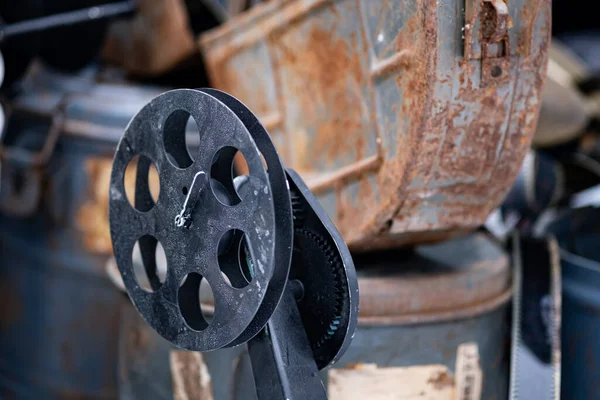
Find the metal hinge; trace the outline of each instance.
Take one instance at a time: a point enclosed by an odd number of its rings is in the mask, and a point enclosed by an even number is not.
[[[507,3],[503,0],[467,0],[465,6],[464,47],[464,60],[481,60],[481,87],[494,86],[508,82],[510,74],[510,61],[511,51],[509,35],[509,30],[512,24]]]

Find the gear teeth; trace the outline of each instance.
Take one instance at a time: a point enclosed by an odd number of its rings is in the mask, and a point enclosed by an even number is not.
[[[305,210],[299,195],[295,191],[290,189],[290,193],[292,209],[294,226],[297,227],[302,227],[306,214]]]
[[[337,316],[336,316],[334,320],[332,322],[329,327],[328,334],[332,336],[332,334],[333,336],[338,329],[338,325],[340,324],[340,321],[341,317]]]
[[[326,240],[319,235],[307,230],[300,228],[295,228],[297,232],[312,240],[323,252],[328,264],[331,269],[332,276],[335,282],[333,293],[334,293],[334,309],[336,314],[330,323],[325,333],[317,342],[313,344],[313,349],[318,349],[326,344],[329,339],[334,336],[338,329],[342,319],[343,303],[343,297],[346,292],[344,289],[346,284],[345,280],[340,272],[343,267],[337,254]],[[294,211],[294,216],[297,214]]]

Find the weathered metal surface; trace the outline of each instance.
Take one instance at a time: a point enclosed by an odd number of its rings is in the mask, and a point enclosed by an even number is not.
[[[361,300],[360,311],[360,325],[387,325],[418,324],[476,317],[496,309],[508,303],[511,294],[508,258],[504,252],[483,235],[476,234],[434,245],[422,246],[405,254],[394,251],[378,255],[376,264],[361,270],[360,281]],[[373,255],[365,255],[364,259],[360,257],[355,260],[357,265],[372,264]]]
[[[483,235],[470,235],[466,238],[447,243],[420,247],[413,253],[398,252],[355,259],[359,268],[361,300],[359,327],[351,345],[344,356],[333,368],[348,370],[365,368],[365,375],[377,377],[390,393],[412,393],[411,389],[427,390],[434,395],[443,395],[449,388],[454,393],[482,390],[482,399],[505,399],[508,392],[508,303],[510,299],[510,270],[507,255]],[[204,354],[216,399],[255,399],[254,385],[247,352],[242,347]],[[413,376],[405,367],[423,366],[417,375],[426,379],[393,379],[389,378]],[[328,376],[338,378],[345,374],[323,371],[323,379],[327,382]],[[449,373],[434,380],[431,373],[446,369]],[[356,392],[357,398],[371,398],[374,392]],[[375,364],[379,372],[366,368],[364,364]],[[329,389],[337,383],[328,381]],[[162,364],[168,364],[168,359],[162,358]],[[161,357],[165,357],[162,350],[157,350]]]
[[[303,175],[354,250],[391,247],[403,244],[449,238],[483,224],[491,210],[498,205],[515,178],[535,130],[545,72],[550,34],[550,0],[519,0],[506,3],[508,15],[495,18],[496,33],[485,35],[480,26],[489,18],[478,1],[430,0],[277,0],[260,5],[199,38],[213,86],[237,96],[256,112],[271,134],[285,163]],[[488,3],[498,11],[505,7],[497,0]],[[478,10],[466,15],[464,10]]]
[[[37,215],[25,221],[0,217],[0,286],[4,289],[1,294],[0,331],[0,398],[61,398],[111,399],[116,393],[117,341],[120,303],[125,300],[103,274],[104,258],[93,256],[77,245],[77,234],[61,226],[49,225],[44,215]]]
[[[118,336],[121,305],[127,299],[109,280],[105,270],[110,249],[108,232],[103,232],[106,216],[101,193],[108,193],[108,180],[103,187],[102,169],[106,163],[109,172],[114,148],[128,121],[137,110],[132,108],[146,103],[155,94],[144,95],[144,90],[108,85],[93,85],[93,76],[69,79],[48,75],[15,101],[15,108],[23,113],[22,124],[6,134],[22,139],[24,143],[43,143],[48,133],[48,125],[34,123],[33,116],[47,116],[61,100],[65,106],[57,143],[47,161],[40,168],[40,200],[26,219],[5,211],[0,214],[0,287],[4,288],[1,294],[0,327],[0,398],[60,398],[111,399],[117,396],[117,374]],[[32,115],[31,123],[28,127],[26,115]]]

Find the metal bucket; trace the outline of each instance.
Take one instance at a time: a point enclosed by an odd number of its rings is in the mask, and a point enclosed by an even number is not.
[[[131,116],[159,92],[115,85],[95,84],[92,76],[68,78],[39,71],[33,77],[26,92],[12,103],[11,118],[4,136],[9,142],[2,147],[3,178],[0,184],[0,391],[2,399],[21,398],[41,399],[57,398],[114,399],[117,395],[117,365],[120,310],[126,296],[119,292],[107,277],[105,269],[111,250],[107,217],[108,185],[114,148]]]
[[[508,306],[511,294],[509,261],[507,255],[485,236],[477,234],[438,245],[420,247],[414,252],[395,252],[357,259],[357,265],[362,266],[360,275],[361,305],[359,327],[348,351],[336,367],[322,372],[331,400],[382,399],[392,394],[399,398],[473,399],[498,400],[506,399],[508,392],[509,335]],[[254,383],[248,354],[244,346],[202,354],[176,350],[149,328],[139,317],[127,318],[129,327],[122,335],[120,367],[128,378],[121,388],[121,400],[147,398],[148,386],[152,386],[157,399],[199,398],[221,400],[255,399]],[[132,338],[145,338],[131,343]]]
[[[556,235],[561,247],[561,256],[563,295],[562,304],[562,329],[561,337],[562,343],[561,398],[577,400],[582,399],[600,399],[600,331],[600,249],[598,245],[600,237],[600,209],[590,207],[570,211],[549,227],[550,232]]]
[[[516,177],[535,130],[541,99],[541,90],[547,66],[551,18],[549,0],[359,0],[273,0],[260,5],[199,38],[213,87],[229,92],[247,104],[267,128],[287,166],[299,172],[325,208],[353,250],[396,247],[402,244],[443,240],[482,225],[492,210],[501,202]],[[487,41],[484,28],[494,27],[496,31]]]

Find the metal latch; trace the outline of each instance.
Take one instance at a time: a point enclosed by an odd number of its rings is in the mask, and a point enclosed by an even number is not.
[[[508,82],[510,74],[510,59],[511,51],[509,33],[511,22],[507,3],[503,0],[467,0],[465,7],[464,46],[464,60],[481,60],[481,86],[486,87]]]
[[[14,144],[8,146],[0,141],[0,162],[2,166],[1,175],[2,184],[0,188],[0,211],[9,215],[24,217],[33,214],[37,209],[42,191],[41,187],[44,169],[54,151],[64,120],[64,108],[65,102],[61,101],[51,115],[49,123],[49,130],[45,137],[43,145],[37,150],[32,150],[27,142],[30,138],[25,130],[24,136],[19,132]],[[8,121],[17,111],[9,111]],[[5,132],[4,139],[8,136],[9,132]],[[9,122],[5,128],[9,128]]]

